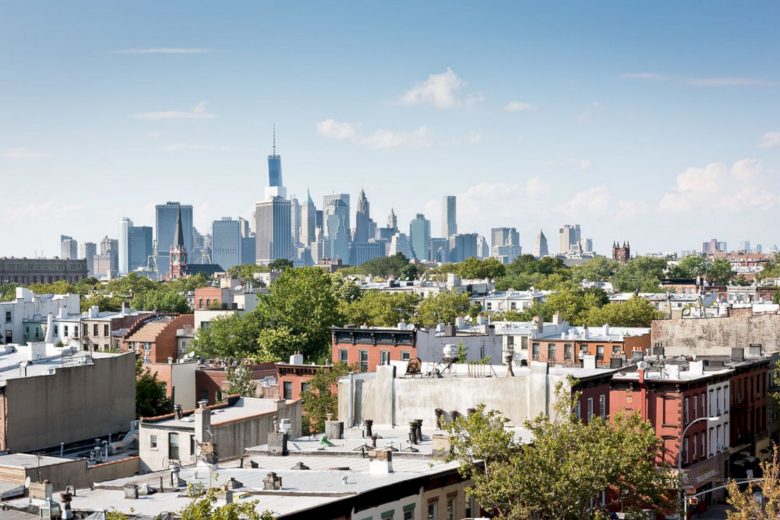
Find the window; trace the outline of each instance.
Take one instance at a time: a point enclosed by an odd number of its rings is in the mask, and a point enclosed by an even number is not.
[[[705,432],[702,432],[700,440],[700,459],[703,459],[702,460],[706,458],[706,443]]]
[[[192,435],[190,437],[190,448],[189,452],[190,456],[194,457],[195,455],[195,448],[196,444],[195,437],[196,436]]]
[[[600,414],[602,418],[606,419],[607,415],[606,394],[601,394],[599,398]]]
[[[290,381],[284,381],[283,384],[283,398],[288,400],[293,398],[292,397],[292,382]]]
[[[617,345],[614,345],[612,348],[612,355],[613,357],[617,357],[620,356],[621,352],[621,346]]]
[[[682,449],[683,451],[682,456],[683,462],[684,464],[688,464],[689,460],[688,459],[688,450],[689,446],[688,439],[687,437],[683,439],[683,444]]]
[[[381,350],[383,351],[380,351],[380,363],[383,365],[389,365],[390,357],[390,352],[385,350]]]
[[[717,425],[716,429],[717,449],[718,452],[722,450],[723,448],[723,440],[722,436],[721,425]]]
[[[157,435],[153,435],[155,434],[151,435],[150,436],[150,448],[153,449],[157,449],[158,447],[157,439]]]
[[[74,338],[78,338],[79,334],[79,328],[78,326],[74,326],[73,335]]]
[[[344,364],[348,364],[348,350],[346,349],[339,349],[339,361]]]
[[[693,398],[693,418],[694,420],[698,418],[698,395],[694,395]]]
[[[553,342],[548,344],[548,348],[547,357],[548,361],[553,362],[556,360],[556,346]]]
[[[94,324],[93,325],[93,336],[98,336],[98,332],[99,328],[97,323],[96,323]]]
[[[714,400],[714,390],[710,389],[709,392],[709,416],[715,416],[714,409],[715,411],[714,405],[715,407]]]
[[[403,520],[414,520],[415,505],[417,505],[413,503],[407,505],[403,507]]]
[[[308,389],[309,385],[309,383],[307,382],[302,382],[301,385],[301,395]]]
[[[67,337],[68,335],[68,327],[69,326],[65,325],[63,327],[63,335]]]
[[[701,397],[701,415],[703,418],[706,414],[706,402],[705,395],[706,397],[706,392],[702,392]]]
[[[698,434],[694,432],[693,436],[692,455],[692,460],[695,461],[697,457],[698,451],[697,443],[698,441]]]
[[[521,336],[521,350],[527,351],[528,347],[528,337],[526,336]]]
[[[109,335],[109,326],[108,324],[104,324],[103,329],[103,336],[108,337]]]
[[[427,505],[427,520],[438,520],[438,503],[436,502],[429,502]]]
[[[368,370],[368,351],[366,350],[360,350],[359,352],[360,368],[361,372],[367,372]]]
[[[11,323],[12,321],[12,315],[11,311],[6,311],[5,316],[5,322],[7,323]]]
[[[716,393],[716,414],[714,415],[720,415],[721,413],[721,388],[717,388]]]
[[[411,356],[410,353],[411,352],[405,351],[401,353],[401,357],[402,361],[409,361]]]
[[[602,345],[597,345],[596,352],[596,360],[601,362],[604,358],[604,346]]]
[[[581,419],[581,402],[579,399],[575,404],[574,415],[577,420]]]
[[[569,360],[569,361],[573,359],[573,351],[572,344],[564,344],[564,360]]]
[[[684,423],[686,426],[689,422],[689,405],[690,405],[688,397],[685,397],[684,400],[683,413],[683,417]]]
[[[394,512],[395,511],[392,510],[381,513],[380,518],[381,516],[381,520],[393,520],[394,514]]]
[[[449,495],[447,498],[447,513],[446,520],[457,520],[457,494],[454,495]]]
[[[54,330],[54,336],[57,336],[58,334],[58,325],[54,325],[53,332]]]
[[[540,346],[538,343],[533,343],[532,346],[532,360],[536,360],[537,361],[539,360],[539,356]]]
[[[714,430],[715,429],[711,428],[709,430],[708,436],[709,456],[713,456],[715,452],[714,447],[715,446],[713,442]]]
[[[588,408],[587,413],[588,413],[587,417],[588,421],[590,421],[594,414],[594,402],[592,397],[588,398],[587,405]]]

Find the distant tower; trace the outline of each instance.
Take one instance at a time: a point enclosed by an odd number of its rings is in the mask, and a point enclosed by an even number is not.
[[[630,243],[624,242],[622,246],[618,242],[614,242],[612,249],[612,259],[624,263],[631,259]]]
[[[269,187],[283,187],[281,160],[280,156],[276,154],[275,131],[275,126],[274,124],[273,135],[273,141],[272,154],[268,156]]]
[[[548,256],[549,252],[547,240],[541,228],[540,231],[536,239],[534,251],[534,256],[540,258]]]
[[[447,238],[453,235],[457,234],[457,207],[456,196],[445,196],[443,200],[442,213],[442,235]]]
[[[184,236],[182,224],[181,208],[179,206],[175,231],[173,240],[173,244],[170,250],[170,268],[169,275],[170,279],[176,279],[184,277],[187,271],[187,249],[184,242]]]
[[[396,231],[398,230],[397,221],[397,217],[394,211],[395,210],[391,208],[391,212],[388,218],[387,227],[388,228],[393,230]]]
[[[354,237],[354,242],[361,243],[367,243],[370,236],[369,230],[370,226],[370,206],[364,191],[362,188],[357,202],[356,223]]]

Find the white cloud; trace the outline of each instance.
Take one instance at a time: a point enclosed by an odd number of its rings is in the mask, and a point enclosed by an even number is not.
[[[398,132],[382,129],[376,131],[370,135],[358,138],[357,142],[374,149],[403,148],[426,148],[432,146],[433,142],[430,130],[424,126],[410,132]]]
[[[127,49],[115,51],[116,54],[139,54],[143,55],[156,54],[181,55],[202,54],[214,52],[214,49],[204,48],[135,48],[131,49]]]
[[[167,145],[160,148],[161,151],[168,152],[227,152],[236,150],[238,147],[227,145],[211,145],[197,144],[177,143],[175,144]]]
[[[133,118],[147,120],[162,120],[185,119],[211,119],[216,118],[215,114],[208,112],[205,102],[201,102],[191,111],[157,111],[140,113],[133,115]]]
[[[569,200],[559,207],[560,210],[570,216],[577,217],[589,214],[603,214],[607,212],[610,198],[607,186],[598,186],[581,191],[577,193]]]
[[[155,140],[160,138],[163,134],[159,131],[155,130],[147,133],[146,136],[147,138]]]
[[[467,83],[457,76],[450,67],[445,72],[438,74],[432,74],[424,81],[417,84],[401,96],[400,103],[406,105],[418,105],[429,104],[439,109],[448,109],[463,106],[470,106],[481,101],[484,97],[480,94],[472,96],[461,96],[461,92]]]
[[[3,208],[4,220],[11,221],[22,221],[27,222],[38,219],[47,219],[58,220],[63,218],[70,214],[86,209],[84,204],[70,204],[49,202],[33,202],[25,203],[13,206],[7,206]]]
[[[597,101],[593,101],[579,114],[578,119],[582,122],[587,122],[593,119],[597,116],[601,114],[605,111],[605,106],[601,102]]]
[[[528,179],[526,183],[525,190],[528,197],[535,199],[540,199],[545,197],[549,194],[551,189],[549,185],[537,177],[533,177]]]
[[[333,119],[327,119],[317,123],[317,132],[324,137],[331,139],[340,140],[352,139],[357,134],[357,125],[345,122],[340,122]]]
[[[316,124],[317,132],[323,137],[335,140],[347,140],[355,144],[374,149],[408,148],[413,149],[428,148],[435,144],[432,132],[429,128],[423,126],[411,131],[396,131],[385,129],[378,129],[368,135],[359,133],[360,123],[341,122],[334,119],[326,119]],[[475,139],[474,135],[469,135],[468,139]],[[478,134],[476,139],[480,140]]]
[[[617,202],[617,207],[614,216],[616,220],[621,221],[630,220],[647,214],[650,209],[646,202],[639,200],[622,200]]]
[[[504,111],[509,112],[519,112],[532,110],[535,107],[531,104],[526,102],[516,101],[512,101],[504,106]]]
[[[38,150],[23,148],[11,148],[0,152],[0,158],[19,159],[27,159],[44,158],[50,156],[46,153]]]
[[[780,147],[780,132],[776,131],[771,131],[764,134],[761,139],[759,143],[759,147],[764,148],[769,148]]]
[[[668,214],[720,212],[740,213],[752,210],[768,210],[777,205],[778,197],[769,188],[768,175],[758,161],[751,159],[744,159],[734,163],[731,167],[723,163],[711,163],[702,167],[690,167],[677,175],[675,187],[662,196],[658,206],[660,211]]]

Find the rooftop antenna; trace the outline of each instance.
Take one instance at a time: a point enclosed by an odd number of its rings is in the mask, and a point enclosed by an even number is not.
[[[273,153],[272,153],[275,157],[276,153],[276,149],[275,134],[275,122],[273,125]]]

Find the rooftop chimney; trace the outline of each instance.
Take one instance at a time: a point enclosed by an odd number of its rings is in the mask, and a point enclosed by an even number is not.
[[[389,448],[384,450],[373,450],[369,452],[369,474],[386,474],[393,473],[392,458],[392,452]]]

